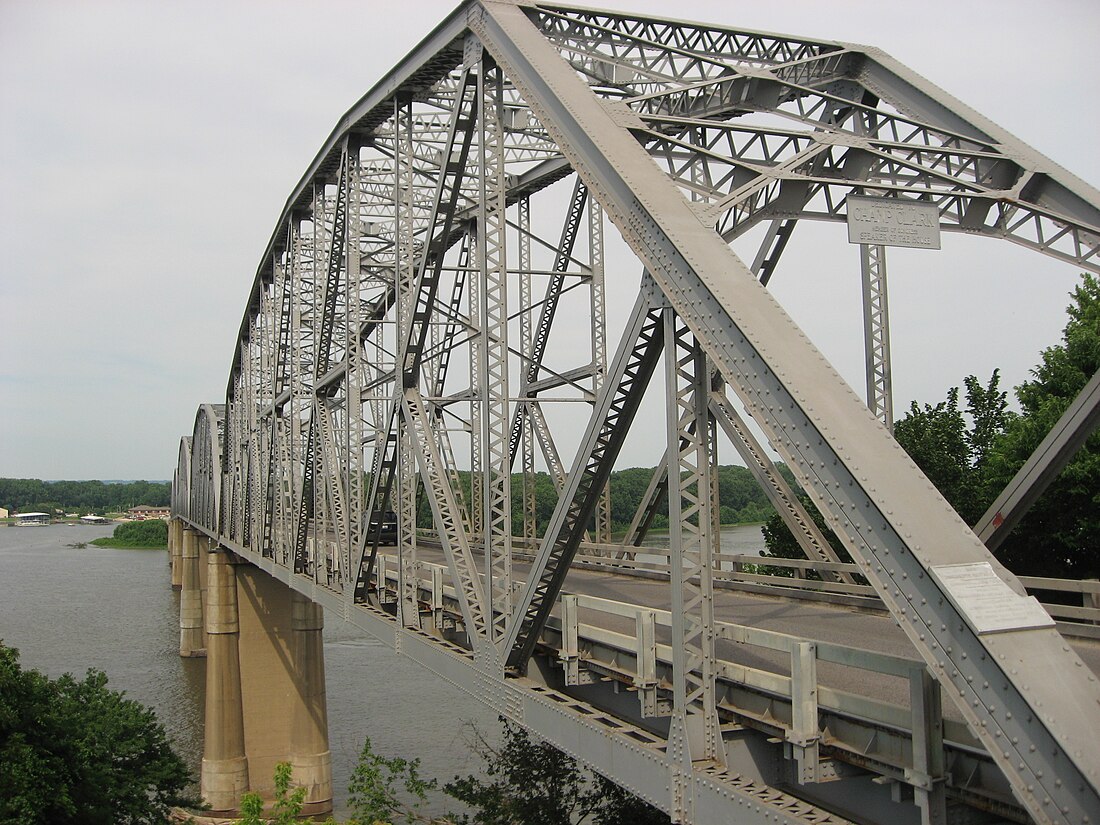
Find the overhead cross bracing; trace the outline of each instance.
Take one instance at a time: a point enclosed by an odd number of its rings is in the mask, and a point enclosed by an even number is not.
[[[780,478],[740,416],[741,408],[821,510],[1014,795],[1017,816],[1040,822],[1100,821],[1100,687],[1059,632],[906,458],[880,419],[888,408],[889,364],[884,307],[878,305],[867,339],[875,342],[872,410],[838,376],[765,288],[799,220],[846,222],[850,195],[934,207],[940,230],[1004,239],[1083,269],[1100,271],[1100,194],[876,49],[586,9],[523,2],[471,2],[460,6],[342,119],[289,199],[262,258],[238,338],[224,413],[205,407],[187,458],[187,518],[328,606],[386,606],[387,554],[379,551],[386,514],[393,511],[399,542],[394,628],[387,632],[409,653],[635,791],[664,775],[669,792],[654,799],[680,822],[740,817],[829,820],[828,795],[819,789],[827,746],[811,701],[795,702],[793,683],[812,684],[813,647],[798,647],[792,679],[795,732],[783,747],[799,768],[782,791],[744,776],[747,753],[737,708],[721,704],[714,683],[725,672],[715,649],[714,570],[719,506],[713,471],[719,427],[763,480]],[[660,462],[646,505],[668,496],[680,528],[672,531],[669,684],[638,683],[670,717],[657,749],[547,700],[546,637],[579,549],[609,545],[609,476],[647,395],[665,398]],[[432,642],[419,579],[426,536],[417,532],[418,513],[431,512],[432,537],[444,554],[440,586],[452,591],[454,613],[446,641]],[[910,788],[926,822],[957,814],[966,794],[944,782],[934,762],[907,768]],[[769,484],[770,496],[830,580],[852,587],[855,571],[839,571],[785,482]],[[633,311],[620,332],[607,329],[606,293],[644,272]],[[540,520],[531,502],[535,468],[545,467],[558,494],[555,512]],[[606,257],[606,215],[636,257],[635,276]],[[729,248],[754,228],[768,226],[764,244],[751,269]],[[538,544],[523,576],[513,566],[521,537]],[[875,302],[885,302],[885,268],[876,271]],[[513,509],[513,466],[524,505]],[[972,591],[1002,591],[990,605]]]

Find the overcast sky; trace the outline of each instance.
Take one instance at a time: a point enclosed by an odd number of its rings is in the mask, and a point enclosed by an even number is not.
[[[4,192],[0,210],[0,477],[169,479],[181,434],[190,432],[198,403],[222,401],[236,333],[256,266],[284,201],[337,119],[456,5],[450,2],[157,2],[0,0],[0,156]],[[1092,0],[868,2],[743,2],[603,0],[600,5],[809,36],[877,45],[1094,186],[1100,183],[1100,116],[1098,112],[1100,5]],[[966,374],[1003,366],[1009,385],[1023,379],[1042,347],[1057,342],[1076,271],[999,243],[986,243],[976,254],[964,248],[959,266],[924,278],[930,258],[890,254],[891,304],[895,322],[896,405],[937,400]],[[842,242],[833,247],[838,269],[849,273],[842,289],[817,276],[821,261],[814,229],[796,244],[783,264],[802,277],[776,275],[775,292],[849,380],[862,388],[858,299],[858,256]],[[835,300],[845,310],[821,312]]]

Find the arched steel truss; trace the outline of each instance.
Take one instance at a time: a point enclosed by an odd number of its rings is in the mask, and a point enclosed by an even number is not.
[[[798,220],[845,221],[850,194],[935,205],[942,230],[1005,239],[1082,268],[1100,272],[1100,194],[876,49],[553,5],[477,0],[462,5],[343,117],[287,202],[254,279],[223,408],[202,407],[176,476],[175,512],[330,607],[371,609],[379,581],[381,512],[394,509],[399,526],[397,615],[378,631],[403,650],[687,821],[831,819],[819,808],[730,772],[715,689],[711,562],[716,540],[715,434],[720,426],[760,478],[812,558],[831,559],[827,547],[736,411],[742,405],[825,515],[1034,821],[1100,822],[1100,690],[1088,669],[900,450],[882,423],[889,383],[882,274],[868,268],[871,411],[843,382],[764,288]],[[668,743],[655,751],[546,701],[531,659],[579,545],[610,542],[607,479],[649,385],[664,385],[667,449],[646,505],[667,492],[672,520],[671,671]],[[423,632],[418,597],[416,512],[429,507],[464,633],[444,643]],[[604,215],[614,223],[644,269],[637,300],[618,342],[606,335]],[[994,633],[954,584],[961,570],[972,582],[1006,582],[996,601],[1005,621]],[[545,525],[536,523],[533,489],[535,467],[546,467],[558,489],[558,505]],[[918,778],[913,782],[927,822],[944,818],[943,789]],[[768,232],[751,268],[728,245],[763,223]],[[531,572],[520,582],[511,564],[520,538],[536,546]],[[512,524],[512,469],[524,474],[522,524]],[[649,522],[643,507],[628,538]],[[795,749],[815,753],[812,735]],[[663,776],[667,793],[648,786]]]

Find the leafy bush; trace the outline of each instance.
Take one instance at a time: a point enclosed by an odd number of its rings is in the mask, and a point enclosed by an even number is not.
[[[601,776],[585,770],[573,758],[549,744],[535,740],[519,727],[502,717],[503,741],[497,748],[475,731],[473,748],[485,762],[485,777],[472,775],[456,778],[442,788],[446,794],[472,808],[473,814],[450,813],[438,818],[424,812],[428,792],[438,787],[436,780],[425,780],[419,776],[419,760],[391,759],[374,753],[367,738],[349,788],[349,803],[353,813],[348,825],[374,825],[401,822],[429,825],[598,825],[668,825],[670,820],[665,814]]]
[[[456,779],[444,787],[444,792],[477,810],[472,816],[461,815],[454,818],[459,825],[564,825],[588,822],[598,825],[667,825],[671,821],[667,815],[598,774],[587,771],[571,757],[550,744],[533,739],[520,727],[501,717],[503,741],[500,747],[494,747],[479,735],[474,748],[486,763],[487,780],[473,775]]]
[[[264,818],[263,801],[259,794],[252,792],[243,793],[240,804],[240,818],[237,825],[264,825],[268,823],[275,825],[293,825],[297,822],[303,806],[307,788],[299,787],[290,792],[292,769],[290,762],[279,762],[276,766],[274,776],[276,795],[272,806],[270,820]]]
[[[36,670],[22,670],[16,649],[0,644],[0,822],[100,825],[164,822],[171,806],[196,804],[182,793],[191,780],[183,760],[170,746],[165,731],[152,710],[107,687],[107,675],[91,669],[80,682],[68,673],[53,681]]]
[[[96,539],[92,543],[99,546],[116,547],[166,547],[168,540],[168,524],[162,519],[130,522],[121,524],[116,528],[112,537],[108,538]]]

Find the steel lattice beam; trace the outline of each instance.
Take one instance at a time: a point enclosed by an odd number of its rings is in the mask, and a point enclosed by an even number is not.
[[[975,630],[973,617],[957,609],[940,577],[951,564],[989,565],[992,559],[978,539],[960,526],[957,515],[886,442],[889,437],[830,370],[743,264],[693,212],[631,134],[568,67],[519,7],[489,2],[472,25],[564,151],[731,386],[750,400],[755,415],[786,435],[776,445],[828,517],[954,701],[987,746],[1026,807],[1040,821],[1076,822],[1100,816],[1100,740],[1081,734],[1080,715],[1096,718],[1100,692],[1075,653],[1061,644],[1051,622],[1021,620],[1018,630],[988,635]],[[1066,678],[1055,686],[1041,676],[1043,667],[1055,667]]]
[[[518,0],[468,0],[344,116],[289,198],[258,268],[231,364],[226,407],[204,406],[181,452],[172,504],[179,515],[313,598],[354,616],[428,666],[610,774],[684,821],[725,822],[736,809],[754,822],[836,822],[836,818],[775,788],[786,783],[810,800],[823,770],[814,640],[791,642],[790,725],[783,736],[798,772],[757,784],[720,769],[724,748],[742,746],[728,723],[749,712],[714,694],[721,677],[712,647],[718,624],[708,610],[719,496],[714,479],[716,424],[727,433],[814,559],[827,559],[834,589],[853,588],[815,528],[724,394],[729,388],[820,509],[1035,821],[1080,825],[1100,820],[1097,687],[1071,650],[920,474],[765,291],[798,220],[845,221],[850,193],[935,204],[942,229],[1003,239],[1100,272],[1100,195],[874,48]],[[557,632],[569,686],[587,682],[575,603],[552,618],[571,562],[594,527],[597,543],[608,540],[608,478],[663,351],[666,359],[667,464],[655,474],[632,535],[668,492],[675,523],[669,593],[676,652],[660,685],[653,611],[637,613],[637,639],[635,681],[645,717],[676,705],[668,740],[583,721],[588,711],[545,700],[538,683]],[[969,789],[947,788],[938,694],[922,669],[908,666],[913,704],[912,759],[906,775],[927,825],[941,822]],[[539,449],[560,496],[517,604],[512,601],[510,473],[517,452],[523,452],[523,536],[535,540],[535,449]],[[606,366],[605,300],[622,282],[604,284],[603,213],[607,213],[646,270],[638,303]],[[418,628],[423,600],[415,523],[419,486],[448,564],[433,571],[431,627],[440,632],[441,590],[453,590],[452,638],[436,643]],[[867,268],[871,405],[888,425],[888,346],[884,270]],[[384,572],[380,514],[394,503],[400,511],[397,585]],[[1087,430],[1095,398],[1088,396],[1052,438],[1061,454]],[[763,221],[771,224],[750,270],[727,246]],[[1010,621],[995,627],[964,585],[985,587]],[[574,360],[590,340],[590,364],[557,366],[560,350]],[[578,445],[570,405],[591,412]],[[571,176],[572,197],[550,195],[556,182]],[[472,476],[468,509],[461,478],[467,453]],[[541,301],[531,294],[538,275],[550,279]],[[553,215],[532,217],[532,202],[552,204]],[[568,292],[588,288],[583,311]]]

